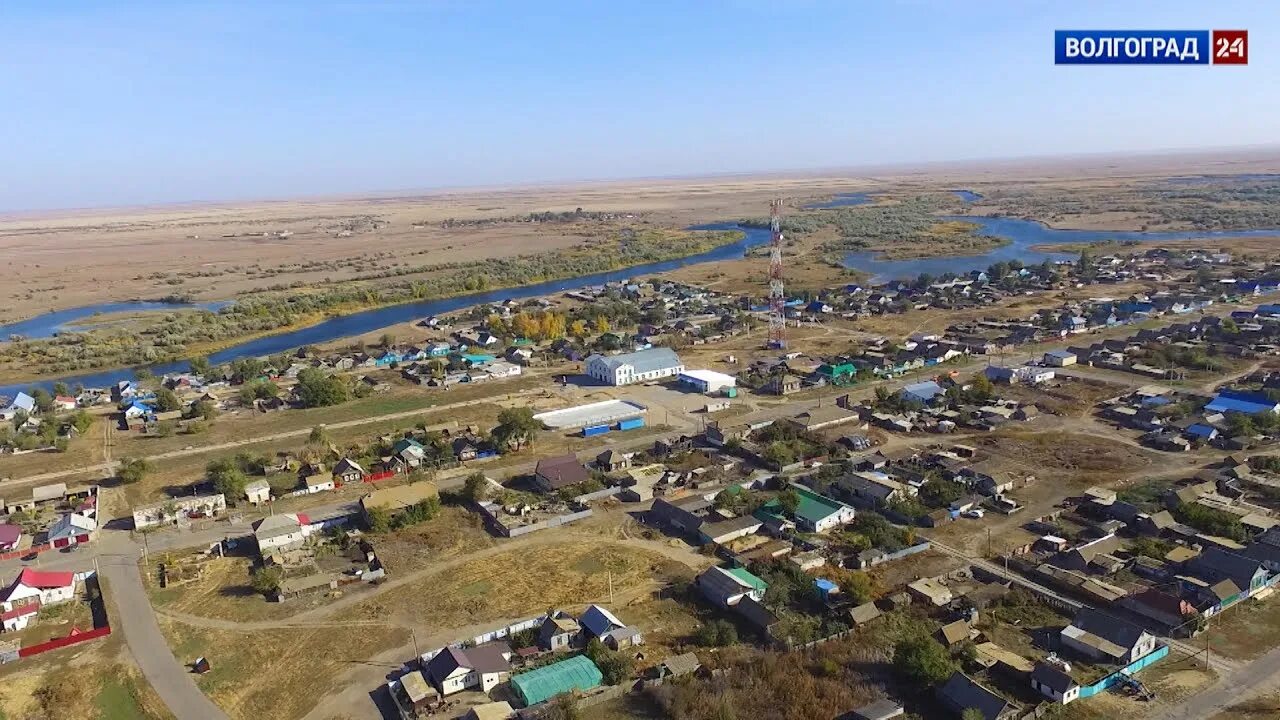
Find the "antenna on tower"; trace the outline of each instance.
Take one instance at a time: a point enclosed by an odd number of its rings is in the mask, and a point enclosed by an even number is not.
[[[771,244],[769,278],[770,296],[770,310],[768,344],[768,348],[781,349],[786,348],[785,329],[785,297],[783,281],[782,248],[783,236],[780,225],[782,199],[776,199],[771,202],[770,218]]]

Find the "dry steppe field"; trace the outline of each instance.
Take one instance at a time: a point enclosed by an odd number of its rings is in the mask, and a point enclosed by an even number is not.
[[[357,196],[337,198],[0,214],[0,260],[8,270],[0,323],[49,311],[107,301],[182,295],[197,299],[228,299],[250,291],[339,280],[403,266],[482,260],[568,247],[615,232],[622,225],[680,228],[695,223],[764,216],[769,199],[781,195],[799,204],[841,192],[868,191],[906,195],[965,187],[979,190],[1010,183],[1045,191],[1091,188],[1098,193],[1147,178],[1180,174],[1264,172],[1280,168],[1280,154],[1273,151],[1118,158],[1105,156],[1065,159],[903,166],[803,174],[643,180]],[[570,223],[534,223],[514,221],[531,213],[577,210],[607,215]],[[1073,227],[1127,227],[1132,218],[1071,216],[1049,221]]]

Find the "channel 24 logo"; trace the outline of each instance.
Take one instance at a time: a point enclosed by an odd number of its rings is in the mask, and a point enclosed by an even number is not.
[[[1055,30],[1055,64],[1062,65],[1248,65],[1248,30],[1207,30],[1195,31],[1173,30]]]

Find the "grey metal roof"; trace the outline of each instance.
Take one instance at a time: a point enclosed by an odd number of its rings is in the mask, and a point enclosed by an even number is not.
[[[1085,607],[1080,610],[1072,621],[1072,625],[1084,631],[1113,643],[1127,650],[1132,649],[1139,641],[1145,632],[1142,628],[1092,608]]]
[[[675,352],[669,348],[657,347],[635,352],[608,356],[599,356],[603,362],[612,372],[624,365],[630,365],[634,373],[639,374],[672,368],[683,364]]]
[[[1030,677],[1039,684],[1059,693],[1064,693],[1076,684],[1072,677],[1056,667],[1043,662],[1037,662]]]
[[[960,672],[956,672],[937,692],[940,699],[953,710],[958,713],[970,708],[978,709],[985,720],[997,720],[1009,707],[1008,702],[1002,697],[987,689]]]

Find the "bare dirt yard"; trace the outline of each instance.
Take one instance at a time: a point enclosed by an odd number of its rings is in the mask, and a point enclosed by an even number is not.
[[[975,441],[978,446],[999,457],[1012,468],[1019,468],[1036,476],[1038,480],[1070,485],[1078,489],[1121,481],[1138,472],[1163,464],[1165,458],[1136,445],[1102,437],[1070,431],[1058,432],[1038,432],[1019,430],[1001,430]]]
[[[344,625],[238,631],[197,627],[162,616],[158,619],[171,647],[180,661],[202,656],[208,658],[212,669],[197,679],[198,686],[232,718],[256,718],[267,717],[288,719],[300,717],[313,707],[319,694],[333,687],[336,680],[352,666],[366,663],[381,650],[409,641],[409,632],[403,628],[373,624]],[[387,665],[386,671],[394,670],[394,665]]]

